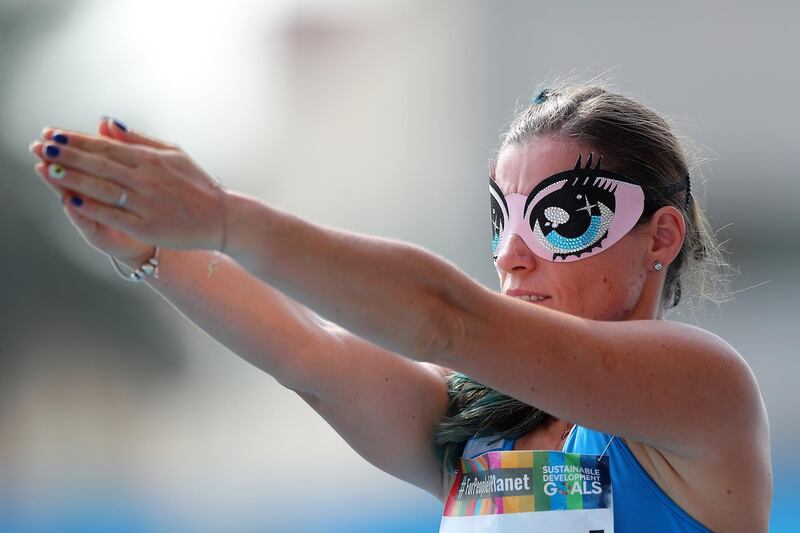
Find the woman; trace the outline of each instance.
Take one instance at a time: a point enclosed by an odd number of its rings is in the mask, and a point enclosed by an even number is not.
[[[102,120],[99,136],[46,128],[31,150],[43,159],[36,171],[63,197],[67,215],[91,245],[127,264],[193,322],[304,398],[366,459],[387,472],[427,490],[445,503],[441,531],[767,531],[772,488],[767,417],[755,377],[734,348],[705,330],[663,319],[663,311],[681,299],[681,274],[714,258],[715,249],[694,196],[683,150],[665,121],[645,106],[596,86],[560,85],[540,93],[530,107],[519,114],[505,136],[490,181],[494,256],[503,294],[486,289],[442,259],[414,245],[319,227],[247,196],[222,189],[179,148],[126,129],[120,122]]]

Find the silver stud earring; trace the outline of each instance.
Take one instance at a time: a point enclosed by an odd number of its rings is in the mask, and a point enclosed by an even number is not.
[[[654,270],[657,271],[661,271],[663,267],[663,263],[659,260],[656,260],[653,265]]]

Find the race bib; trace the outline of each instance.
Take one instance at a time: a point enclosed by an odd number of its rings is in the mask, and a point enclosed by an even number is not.
[[[608,456],[546,451],[517,450],[487,452],[472,459],[462,458],[460,468],[446,502],[440,527],[440,533],[490,532],[563,533],[613,533],[612,489]]]

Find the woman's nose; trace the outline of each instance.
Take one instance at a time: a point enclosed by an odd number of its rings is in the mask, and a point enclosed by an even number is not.
[[[518,234],[512,234],[503,248],[499,251],[496,263],[497,268],[506,272],[518,271],[521,269],[533,269],[536,265],[536,257]]]

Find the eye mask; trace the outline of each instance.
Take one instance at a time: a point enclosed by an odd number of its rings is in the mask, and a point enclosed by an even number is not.
[[[607,249],[617,242],[635,226],[644,211],[645,195],[643,188],[625,175],[600,169],[601,156],[593,169],[591,153],[585,167],[581,168],[581,155],[573,169],[555,174],[542,181],[527,195],[515,193],[504,196],[496,182],[490,177],[490,191],[493,257],[495,262],[513,234],[518,234],[536,256],[549,261],[569,262],[590,257]],[[687,187],[688,177],[686,183],[678,183],[663,187],[648,187],[648,191],[652,190],[668,196]]]

